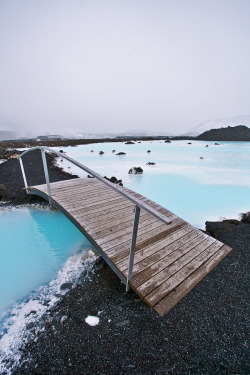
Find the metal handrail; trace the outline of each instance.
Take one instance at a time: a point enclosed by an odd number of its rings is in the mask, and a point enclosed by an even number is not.
[[[94,177],[118,193],[125,197],[132,202],[135,206],[135,214],[132,235],[130,250],[130,256],[127,279],[126,290],[129,291],[129,281],[132,275],[133,262],[135,250],[136,240],[139,220],[140,212],[140,208],[146,211],[156,218],[163,222],[165,224],[170,224],[173,220],[170,220],[165,216],[154,209],[142,201],[123,189],[118,185],[116,185],[104,178],[100,175],[94,171],[73,159],[48,147],[39,146],[35,146],[26,150],[18,157],[20,164],[25,186],[26,192],[29,193],[27,181],[24,168],[22,161],[22,157],[27,153],[31,151],[36,149],[40,149],[42,153],[42,157],[45,176],[49,200],[51,204],[51,193],[49,177],[46,160],[45,153],[46,151],[54,154],[65,159],[78,167]]]

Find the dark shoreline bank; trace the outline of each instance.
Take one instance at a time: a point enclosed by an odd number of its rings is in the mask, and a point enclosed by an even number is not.
[[[85,278],[81,284],[70,290],[60,303],[48,311],[44,319],[44,332],[36,333],[36,327],[30,328],[30,339],[27,345],[21,349],[22,355],[19,367],[11,372],[15,374],[157,374],[248,374],[250,370],[248,359],[247,324],[249,292],[248,264],[250,248],[250,223],[236,223],[230,222],[207,223],[207,227],[220,240],[233,248],[232,252],[175,307],[163,319],[155,313],[132,292],[125,294],[125,287],[107,265],[102,262],[97,263],[90,278]],[[35,201],[23,191],[23,183],[18,160],[12,159],[0,166],[0,184],[6,184],[13,205]],[[44,183],[40,153],[37,153],[27,161],[26,167],[33,171],[29,183]],[[51,181],[74,177],[54,167],[53,160],[48,160]],[[90,327],[84,320],[89,315],[99,316],[101,322],[95,327]],[[62,321],[63,316],[68,317]]]

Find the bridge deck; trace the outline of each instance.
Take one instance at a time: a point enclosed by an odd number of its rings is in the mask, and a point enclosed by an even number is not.
[[[152,201],[130,190],[123,188],[172,220],[171,224],[166,225],[145,211],[141,211],[134,262],[133,273],[130,283],[131,288],[150,306],[162,316],[174,306],[230,252],[231,248],[195,228],[171,212]],[[134,204],[96,179],[83,178],[51,183],[51,196],[56,206],[64,212],[69,218],[89,239],[96,247],[99,252],[121,279],[125,282],[127,276],[131,237],[134,215]],[[29,187],[30,192],[47,198],[47,185]]]

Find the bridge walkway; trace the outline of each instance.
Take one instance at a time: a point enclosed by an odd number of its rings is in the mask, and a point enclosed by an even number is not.
[[[136,242],[132,273],[129,285],[146,303],[162,316],[173,307],[213,269],[231,250],[228,246],[202,232],[168,210],[143,196],[123,187],[120,191],[126,192],[152,208],[169,219],[170,223],[166,224],[145,210],[141,210]],[[126,282],[129,265],[131,240],[131,236],[135,214],[134,209],[136,205],[118,192],[94,178],[78,178],[75,179],[50,183],[50,198],[48,194],[47,185],[32,186],[27,188],[30,193],[39,195],[49,200],[65,214],[91,242],[100,254],[125,284]]]

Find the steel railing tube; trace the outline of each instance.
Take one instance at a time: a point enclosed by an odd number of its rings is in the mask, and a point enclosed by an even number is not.
[[[41,149],[43,165],[44,169],[45,178],[47,187],[47,191],[49,199],[49,203],[51,204],[52,203],[51,196],[51,191],[49,177],[48,169],[47,164],[45,150],[43,149]]]
[[[130,280],[132,276],[132,272],[133,268],[134,258],[136,243],[137,234],[139,222],[140,212],[140,206],[139,208],[136,204],[135,206],[135,213],[133,225],[132,235],[130,249],[130,253],[128,270],[126,286],[126,292],[130,291],[129,290],[129,280]]]
[[[27,194],[29,194],[27,181],[25,172],[22,159],[20,156],[19,160],[22,173],[23,178],[26,191]]]

